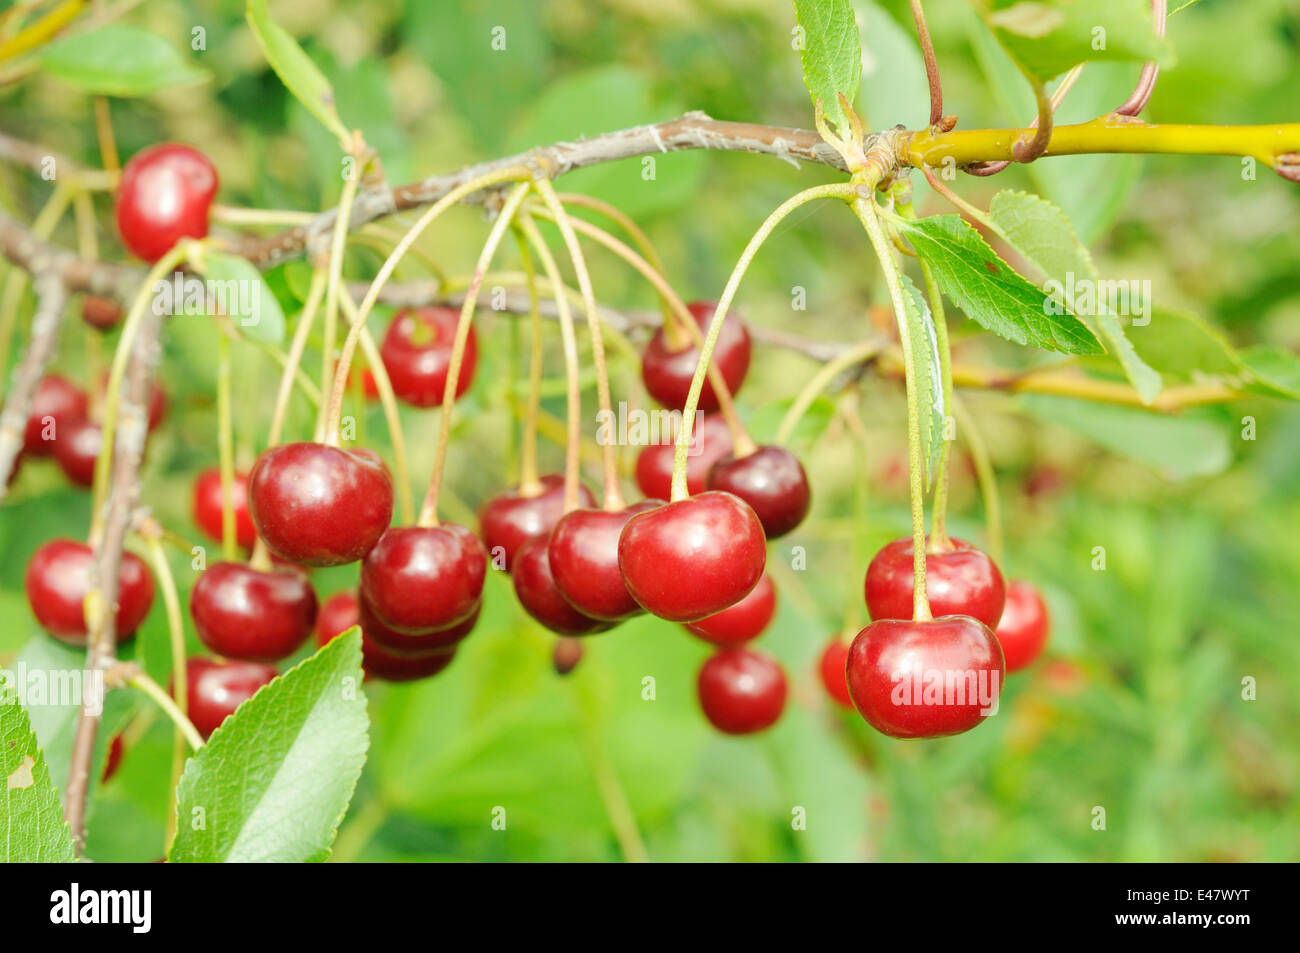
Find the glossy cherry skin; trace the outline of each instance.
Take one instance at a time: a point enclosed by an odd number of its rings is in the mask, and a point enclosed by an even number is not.
[[[875,621],[859,632],[849,649],[846,665],[848,688],[856,709],[871,726],[895,738],[933,737],[961,733],[977,726],[988,715],[994,714],[1006,672],[1002,651],[990,628],[970,616],[944,616],[929,621],[887,620]]]
[[[56,639],[74,646],[85,646],[87,634],[84,618],[84,601],[88,591],[93,558],[92,550],[84,543],[67,539],[56,539],[42,545],[33,555],[26,570],[25,587],[29,604],[39,624]],[[154,597],[154,583],[143,561],[130,552],[123,552],[120,566],[115,628],[117,641],[122,642],[133,636],[148,614]]]
[[[618,542],[619,565],[629,592],[642,607],[659,617],[678,622],[695,622],[740,602],[762,578],[766,557],[765,539],[760,521],[748,504],[729,493],[710,491],[640,513],[629,521]]]
[[[642,501],[615,512],[584,508],[571,511],[560,519],[552,531],[548,547],[550,571],[555,584],[565,599],[583,615],[609,622],[617,622],[640,613],[642,609],[629,592],[620,571],[618,551],[620,535],[631,518],[659,505],[661,501]]]
[[[740,644],[752,640],[762,633],[771,622],[776,608],[776,590],[769,576],[765,572],[751,592],[735,604],[715,614],[685,626],[687,630],[707,641],[720,646]]]
[[[819,675],[828,695],[839,706],[852,711],[853,707],[846,679],[846,666],[849,650],[849,643],[837,638],[827,644],[819,660]]]
[[[807,515],[811,501],[811,491],[804,468],[794,454],[782,447],[766,445],[743,457],[727,456],[719,460],[709,471],[707,483],[709,489],[730,492],[744,500],[754,509],[763,525],[766,537],[771,540],[785,535],[799,525]]]
[[[316,620],[317,602],[315,592],[306,577],[296,572],[261,572],[241,563],[217,562],[201,574],[191,593],[190,607],[198,637],[207,647],[220,656],[247,661],[270,662],[285,658],[300,648],[310,635]]]
[[[734,647],[721,650],[706,661],[698,673],[697,686],[700,703],[706,717],[715,728],[727,734],[742,735],[761,731],[773,725],[782,715],[787,696],[787,681],[784,671],[778,662],[769,656],[743,647]]]
[[[355,592],[344,590],[333,595],[321,605],[317,614],[316,627],[316,640],[318,645],[322,647],[335,637],[358,623],[359,615],[359,602]]]
[[[93,486],[95,467],[103,445],[102,432],[99,425],[84,419],[64,424],[54,445],[55,455],[61,469],[73,484],[86,488]]]
[[[254,662],[233,660],[225,661],[191,657],[187,662],[187,688],[188,716],[202,737],[209,738],[227,717],[261,688],[276,677],[277,671],[270,666]]]
[[[117,326],[123,318],[124,314],[120,306],[113,300],[99,296],[87,295],[82,299],[82,317],[87,324],[100,330],[107,330]]]
[[[952,538],[953,551],[927,554],[927,591],[933,616],[970,615],[991,628],[997,627],[1005,600],[1005,584],[999,569],[989,556],[965,541]],[[871,619],[911,619],[913,615],[913,540],[908,537],[890,542],[878,552],[870,564],[865,579],[865,600]]]
[[[1047,606],[1037,588],[1031,583],[1021,580],[1013,580],[1007,586],[1006,601],[1002,615],[995,632],[1004,654],[1007,672],[1019,671],[1032,663],[1043,651],[1049,637],[1050,621]]]
[[[219,541],[223,538],[223,485],[219,468],[214,467],[202,471],[196,479],[193,492],[192,511],[195,522],[210,538]],[[236,472],[231,485],[233,508],[235,520],[235,536],[238,546],[249,548],[256,542],[256,532],[248,506],[248,474]]]
[[[67,427],[83,421],[87,416],[88,398],[83,390],[59,375],[50,374],[41,379],[33,396],[24,432],[23,448],[25,453],[35,456],[49,456],[55,453],[56,445]]]
[[[713,414],[696,414],[694,444],[687,458],[687,492],[694,495],[704,491],[709,470],[717,461],[731,452],[733,444],[730,431],[723,417]],[[671,480],[675,457],[675,442],[669,438],[665,443],[646,446],[638,454],[635,470],[635,475],[638,486],[647,498],[668,499],[671,494]]]
[[[210,160],[202,153],[185,145],[166,143],[148,148],[136,154],[124,167],[116,198],[116,218],[119,234],[127,248],[145,261],[155,262],[183,238],[202,238],[208,234],[210,208],[218,186],[217,174]]]
[[[578,611],[564,597],[556,585],[550,569],[549,533],[526,541],[516,553],[512,581],[517,598],[527,613],[542,626],[555,633],[568,636],[580,636],[608,630],[614,623],[594,618]]]
[[[486,553],[480,540],[467,527],[445,522],[437,527],[397,527],[387,530],[364,560],[361,571],[360,598],[387,628],[414,635],[458,625],[471,615],[480,601],[487,565]]]
[[[261,453],[249,477],[249,506],[254,525],[272,553],[288,561],[311,567],[340,565],[360,559],[371,550],[392,521],[393,485],[386,467],[372,455],[308,442],[281,445]]]
[[[437,674],[449,666],[455,657],[455,648],[416,656],[407,656],[395,654],[372,640],[363,630],[362,643],[363,669],[367,675],[391,682],[405,682],[418,680]]]
[[[366,638],[389,654],[410,657],[421,656],[449,650],[471,633],[477,622],[481,608],[481,602],[476,604],[469,615],[459,623],[441,629],[422,631],[416,633],[404,632],[392,629],[379,618],[363,596],[358,604],[358,621]]]
[[[444,307],[424,307],[402,310],[394,316],[381,345],[380,353],[395,394],[400,399],[415,406],[427,408],[442,405],[459,315],[457,310]],[[472,384],[477,361],[477,346],[475,333],[471,325],[466,343],[454,398],[459,399]]]
[[[699,357],[699,349],[692,343],[678,351],[670,350],[662,326],[651,339],[643,356],[642,377],[647,390],[654,399],[671,410],[684,408]],[[752,344],[748,330],[734,310],[729,310],[714,348],[711,359],[734,396],[746,377],[752,353]],[[715,309],[715,302],[695,301],[686,306],[705,335]],[[717,410],[719,405],[711,383],[706,376],[698,403],[698,409],[708,411]],[[679,327],[682,337],[688,333]]]
[[[480,532],[490,558],[495,565],[503,564],[505,571],[511,571],[518,550],[526,541],[536,536],[549,533],[564,512],[564,480],[563,475],[553,474],[540,477],[539,485],[528,494],[518,487],[490,499],[480,510]],[[596,502],[588,489],[579,483],[579,507],[593,508]]]

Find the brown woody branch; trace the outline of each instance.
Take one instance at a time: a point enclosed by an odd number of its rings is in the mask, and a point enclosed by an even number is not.
[[[0,503],[7,493],[9,480],[22,447],[32,399],[54,353],[67,296],[63,282],[57,274],[47,269],[37,271],[33,283],[38,305],[32,320],[29,347],[14,372],[13,383],[6,396],[3,409],[0,413]]]

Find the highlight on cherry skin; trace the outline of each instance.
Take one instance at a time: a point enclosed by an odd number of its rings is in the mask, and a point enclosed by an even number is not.
[[[949,549],[941,552],[927,551],[927,592],[933,616],[969,615],[996,630],[1007,594],[1001,572],[989,556],[966,541],[953,538]],[[875,556],[869,565],[864,584],[866,605],[872,620],[909,619],[913,618],[913,546],[911,536],[888,543]]]
[[[147,262],[157,261],[183,238],[202,238],[208,234],[210,208],[218,187],[217,173],[207,156],[192,147],[174,143],[165,143],[150,147],[137,153],[125,164],[117,191],[115,211],[119,236],[130,251]]]
[[[642,360],[642,378],[648,393],[663,406],[676,410],[684,407],[701,353],[686,329],[678,327],[674,331],[684,339],[683,346],[672,347],[664,330],[661,326],[647,345]],[[712,355],[712,364],[717,367],[733,397],[741,387],[747,375],[752,354],[751,337],[745,324],[733,309],[726,316]],[[692,301],[686,307],[704,335],[715,310],[716,302]],[[711,382],[706,377],[698,403],[697,410],[714,411],[720,406]]]

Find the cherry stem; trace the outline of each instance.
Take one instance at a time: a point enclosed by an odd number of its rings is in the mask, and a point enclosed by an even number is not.
[[[178,710],[188,717],[187,655],[181,607],[174,578],[162,542],[162,528],[150,520],[141,533],[148,549],[162,595],[167,619],[172,663],[172,693]],[[175,733],[164,853],[169,851],[176,833],[175,806],[175,792],[183,769],[186,753],[186,736],[178,724]]]
[[[308,293],[284,366],[279,384],[268,436],[268,447],[274,447],[280,443],[294,382],[309,335],[324,294],[327,278],[324,270],[314,269]]]
[[[1003,539],[1000,500],[996,476],[986,443],[972,416],[961,399],[954,397],[953,410],[971,455],[984,504],[989,552],[995,563],[1001,564],[1003,552]]]
[[[1051,110],[1053,115],[1075,83],[1080,75],[1086,63],[1079,63],[1066,74],[1051,96],[1050,101]],[[1007,160],[994,161],[977,163],[966,167],[965,171],[976,176],[987,177],[1001,172],[1012,163]],[[1040,121],[1037,115],[1030,123],[1030,130],[1038,127]],[[928,166],[923,166],[927,171],[927,178],[929,178]]]
[[[1154,91],[1158,77],[1159,69],[1158,63],[1152,61],[1145,63],[1135,89],[1128,99],[1114,112],[1118,115],[1127,116],[1137,116],[1145,107]],[[1166,31],[1167,15],[1167,0],[1152,0],[1151,6],[1154,29],[1156,37],[1163,37]]]
[[[538,440],[537,431],[540,408],[543,367],[543,335],[535,270],[527,239],[521,228],[516,223],[513,228],[526,277],[529,300],[529,316],[530,344],[528,401],[522,429],[518,489],[521,496],[530,497],[537,495],[541,489],[537,463]],[[514,399],[513,387],[510,395]]]
[[[217,321],[218,341],[217,398],[219,454],[219,464],[222,489],[222,559],[232,561],[236,556],[236,533],[233,486],[234,482],[234,448],[231,400],[231,365],[230,342],[224,322]]]
[[[677,436],[670,498],[673,503],[688,497],[686,469],[695,415],[707,370],[726,315],[742,280],[759,249],[781,221],[792,212],[806,204],[824,198],[835,198],[851,202],[858,194],[855,186],[849,183],[832,183],[801,191],[784,202],[767,217],[749,241],[732,271],[720,297],[700,349],[700,355],[683,410],[682,425]]]
[[[334,373],[334,356],[337,333],[338,295],[353,203],[362,177],[362,163],[358,161],[352,166],[351,174],[345,177],[331,241],[325,309],[325,320],[322,350],[322,365],[320,383],[322,394],[326,393]],[[332,446],[338,446],[337,418],[332,400],[328,405],[324,400],[318,408],[316,438]],[[335,384],[340,404],[342,387]]]
[[[203,747],[203,739],[185,713],[181,711],[173,700],[155,681],[141,670],[127,680],[127,684],[140,691],[154,701],[173,722],[193,750],[197,751]],[[178,673],[176,678],[183,677],[183,673]]]
[[[933,126],[939,123],[943,117],[943,101],[942,86],[933,45],[923,9],[921,0],[909,0],[926,68],[930,99],[930,111],[929,124]]]
[[[796,397],[780,423],[774,439],[778,445],[786,445],[806,413],[818,396],[842,373],[869,360],[882,350],[886,342],[878,338],[872,338],[853,345],[820,367]]]
[[[423,527],[437,526],[437,505],[449,440],[451,419],[466,345],[483,280],[505,233],[530,188],[530,183],[522,182],[515,186],[505,201],[492,227],[480,253],[469,289],[462,304],[445,382],[433,468],[429,486],[416,524]]]

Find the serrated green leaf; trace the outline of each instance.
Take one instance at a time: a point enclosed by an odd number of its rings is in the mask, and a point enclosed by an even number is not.
[[[862,63],[861,45],[854,10],[849,0],[794,0],[797,24],[803,30],[803,46],[801,56],[804,83],[814,104],[820,99],[826,117],[835,125],[842,135],[847,135],[850,127],[847,115],[840,102],[842,94],[851,106],[860,86]]]
[[[910,242],[918,255],[930,265],[939,288],[970,317],[987,329],[1017,344],[1026,344],[1067,353],[1085,354],[1102,353],[1102,348],[1093,332],[1078,318],[1068,313],[1058,313],[1046,295],[997,256],[975,229],[957,215],[944,215],[915,220],[895,220],[894,224]]]
[[[90,94],[129,97],[147,96],[165,89],[205,81],[210,78],[209,72],[189,64],[174,47],[158,35],[138,27],[120,23],[113,23],[93,31],[67,36],[51,43],[41,52],[41,63],[44,70]]]
[[[57,791],[51,781],[48,768],[25,709],[18,702],[17,695],[6,685],[0,685],[0,789],[0,863],[72,862],[76,859],[70,830],[63,815]]]
[[[1240,357],[1245,367],[1255,380],[1247,386],[1271,396],[1280,396],[1300,401],[1300,358],[1294,353],[1273,345],[1260,345],[1240,351]]]
[[[910,349],[912,353],[920,428],[922,457],[925,464],[927,490],[942,451],[946,410],[944,406],[940,358],[934,321],[925,297],[906,275],[900,275],[904,288],[904,317],[908,325]]]
[[[285,337],[285,319],[279,303],[255,266],[240,256],[209,252],[205,256],[205,275],[209,296],[217,302],[236,328],[245,336],[271,344],[279,344]]]
[[[359,629],[354,628],[267,685],[239,707],[211,737],[207,745],[187,761],[178,789],[178,832],[169,859],[173,861],[204,862],[304,862],[325,860],[359,779],[368,746],[368,720],[362,682]]]
[[[247,0],[246,18],[269,63],[286,87],[304,106],[314,116],[342,142],[350,137],[337,111],[335,96],[332,87],[294,38],[271,18],[264,0]]]

